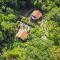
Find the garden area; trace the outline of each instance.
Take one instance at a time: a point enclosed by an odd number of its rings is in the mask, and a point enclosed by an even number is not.
[[[60,60],[60,0],[0,0],[0,60]]]

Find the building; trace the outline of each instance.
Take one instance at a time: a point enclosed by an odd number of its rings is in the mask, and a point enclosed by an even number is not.
[[[30,16],[30,20],[36,20],[34,21],[38,20],[42,20],[42,13],[38,10],[34,10]]]
[[[17,32],[16,37],[23,41],[26,41],[28,37],[28,32],[27,31],[23,29],[19,29],[18,34]]]

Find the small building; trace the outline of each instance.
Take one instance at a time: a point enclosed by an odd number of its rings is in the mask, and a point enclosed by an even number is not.
[[[36,20],[34,21],[38,20],[42,20],[42,13],[38,10],[34,10],[31,15],[30,18],[30,20]]]
[[[19,29],[18,34],[17,32],[16,37],[22,40],[22,41],[26,41],[28,37],[28,32],[27,31],[23,29]]]

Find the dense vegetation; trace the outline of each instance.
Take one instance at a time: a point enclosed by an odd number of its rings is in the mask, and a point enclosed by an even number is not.
[[[22,0],[0,0],[0,59],[11,60],[15,60],[13,59],[20,60],[60,60],[60,0],[26,0],[25,6],[22,2]],[[28,21],[28,17],[24,17],[21,19],[18,18],[19,16],[18,12],[17,14],[16,11],[20,12],[21,9],[27,9],[29,6],[30,8],[32,7],[39,8],[37,9],[41,10],[42,13],[44,17],[45,21],[45,23],[40,27],[32,23],[28,22],[26,21]],[[28,38],[27,42],[23,42],[18,39],[17,40],[15,36],[16,34],[16,28],[18,27],[19,23],[18,21],[21,21],[19,20],[23,21],[28,24],[35,26],[34,28],[33,28],[29,31],[30,33],[28,37]]]

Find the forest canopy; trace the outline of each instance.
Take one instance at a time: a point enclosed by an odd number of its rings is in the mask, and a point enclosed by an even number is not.
[[[3,59],[6,60],[60,60],[60,0],[0,0],[0,60],[2,59],[3,60]],[[20,23],[24,23],[30,28],[32,28],[28,31],[29,35],[27,38],[27,41],[21,41],[21,39],[16,38],[16,35],[21,25],[20,24]],[[33,10],[38,8],[39,12],[40,10],[43,16],[43,20],[39,21],[38,22],[38,23],[42,25],[40,27],[39,25],[38,27],[37,22],[33,22],[35,23],[31,22],[30,22],[29,18],[31,14],[32,13],[28,11]]]

